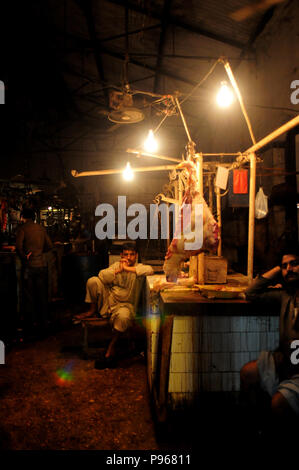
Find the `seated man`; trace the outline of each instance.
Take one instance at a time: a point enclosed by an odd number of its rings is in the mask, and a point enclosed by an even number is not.
[[[241,370],[241,390],[253,398],[256,404],[257,393],[261,389],[271,397],[271,414],[275,423],[287,420],[290,424],[299,413],[299,366],[292,363],[291,356],[293,351],[292,342],[299,339],[299,319],[298,315],[299,301],[299,259],[297,250],[288,250],[282,257],[281,265],[275,267],[256,279],[246,292],[246,298],[254,302],[262,303],[269,308],[274,305],[279,303],[280,311],[279,346],[274,352],[262,351],[258,359],[245,364]],[[278,288],[269,289],[270,286]]]
[[[86,286],[86,296],[85,301],[90,304],[89,311],[75,317],[78,320],[86,319],[93,316],[98,313],[104,318],[109,318],[113,329],[113,335],[105,355],[106,364],[110,363],[115,355],[115,346],[118,339],[131,325],[135,315],[134,304],[136,296],[137,282],[137,277],[151,275],[153,274],[152,266],[136,263],[137,257],[137,251],[134,243],[127,243],[123,247],[120,261],[113,264],[109,267],[100,271],[97,277],[95,276],[88,279]],[[105,366],[105,360],[103,366]]]

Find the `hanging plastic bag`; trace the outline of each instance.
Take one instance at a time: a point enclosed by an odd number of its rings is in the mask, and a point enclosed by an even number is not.
[[[258,219],[265,218],[268,213],[268,198],[264,193],[262,187],[260,187],[259,190],[256,195],[255,202],[255,217]]]

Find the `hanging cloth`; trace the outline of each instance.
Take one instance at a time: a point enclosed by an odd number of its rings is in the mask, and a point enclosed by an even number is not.
[[[233,193],[236,194],[247,194],[248,192],[248,170],[244,169],[235,169],[237,170],[233,170]]]

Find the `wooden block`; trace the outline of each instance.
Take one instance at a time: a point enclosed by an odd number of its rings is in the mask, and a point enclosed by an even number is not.
[[[227,261],[224,257],[210,256],[205,255],[204,260],[204,273],[205,283],[212,284],[223,284],[227,282]]]

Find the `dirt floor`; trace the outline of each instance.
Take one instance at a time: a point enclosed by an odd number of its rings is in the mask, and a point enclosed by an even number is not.
[[[6,356],[6,364],[0,367],[0,414],[1,418],[0,431],[0,448],[11,450],[90,450],[159,449],[155,434],[155,430],[150,408],[150,400],[147,382],[145,356],[138,353],[123,358],[116,369],[97,370],[94,366],[95,362],[93,358],[83,359],[81,351],[82,333],[81,326],[77,325],[51,335],[44,340],[27,342],[13,347]]]

